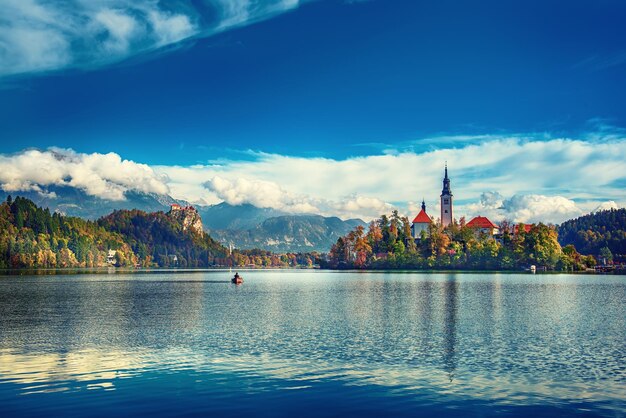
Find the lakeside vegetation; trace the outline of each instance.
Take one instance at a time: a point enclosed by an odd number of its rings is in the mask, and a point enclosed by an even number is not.
[[[532,265],[551,271],[581,271],[596,265],[594,256],[580,254],[572,243],[563,247],[559,244],[557,227],[541,224],[531,225],[528,230],[521,224],[518,228],[507,222],[500,225],[501,234],[494,238],[491,234],[478,233],[476,229],[468,227],[463,219],[444,228],[439,223],[431,223],[425,233],[417,240],[413,239],[411,233],[411,225],[407,217],[400,217],[395,210],[390,217],[384,215],[370,223],[367,231],[362,227],[356,228],[345,236],[338,239],[331,249],[328,259],[323,263],[323,267],[331,268],[384,269],[439,269],[494,270],[517,270],[527,268]]]
[[[606,259],[609,262],[614,261],[618,261],[622,262],[626,261],[626,209],[612,209],[598,212],[582,216],[578,218],[566,221],[558,227],[559,241],[562,245],[574,245],[582,254],[593,254]]]
[[[64,216],[37,206],[28,199],[20,197],[13,199],[9,196],[0,206],[0,269],[131,267],[172,267],[189,268],[230,267],[267,268],[296,267],[311,268],[318,264],[323,268],[396,269],[519,270],[533,265],[552,271],[582,271],[596,265],[596,257],[609,261],[624,261],[626,250],[626,209],[604,211],[569,221],[558,227],[541,224],[518,228],[519,233],[513,233],[516,226],[506,222],[500,225],[502,233],[495,237],[477,233],[462,219],[445,228],[433,222],[417,241],[411,237],[411,225],[407,217],[400,217],[397,211],[371,222],[368,229],[360,226],[337,240],[326,258],[317,253],[275,253],[260,249],[231,251],[205,233],[185,229],[182,221],[169,213],[159,212],[148,213],[138,210],[118,210],[96,221]]]
[[[9,196],[6,201],[0,204],[0,269],[62,268],[88,268],[114,266],[121,267],[170,267],[193,268],[220,267],[311,267],[315,261],[316,254],[276,254],[261,250],[230,251],[207,234],[201,234],[189,229],[185,230],[179,219],[163,212],[148,213],[138,210],[119,210],[96,221],[64,216],[37,206],[31,200],[20,197],[13,199]],[[112,259],[108,256],[111,249],[114,253]]]

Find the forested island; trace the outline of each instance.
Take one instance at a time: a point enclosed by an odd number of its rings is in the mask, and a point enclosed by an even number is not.
[[[614,259],[623,261],[626,253],[626,209],[613,210],[588,215],[565,223],[560,228],[540,223],[531,225],[502,223],[496,236],[480,232],[468,226],[463,218],[445,227],[433,222],[428,227],[428,231],[417,240],[412,237],[410,221],[405,217],[400,217],[396,210],[390,217],[384,215],[369,224],[368,230],[359,226],[336,242],[331,249],[328,259],[323,262],[323,267],[353,269],[424,269],[519,270],[534,266],[545,271],[583,271],[597,266],[597,257],[611,263]],[[577,245],[584,249],[583,255],[577,249]],[[559,241],[559,231],[564,235]]]

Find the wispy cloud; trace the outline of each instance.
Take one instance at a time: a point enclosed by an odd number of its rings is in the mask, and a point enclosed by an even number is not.
[[[92,68],[116,62],[189,39],[205,37],[239,26],[261,20],[297,7],[300,0],[201,0],[197,2],[160,1],[152,0],[1,0],[0,5],[0,76],[4,76],[53,71],[71,68]]]
[[[619,66],[626,65],[626,50],[620,50],[609,53],[599,54],[587,57],[573,65],[571,69],[581,69],[593,72],[600,71]]]

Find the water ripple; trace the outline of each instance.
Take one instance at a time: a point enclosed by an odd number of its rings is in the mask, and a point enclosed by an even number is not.
[[[626,415],[626,306],[626,279],[613,277],[601,282],[591,277],[571,276],[376,274],[289,272],[248,272],[245,286],[217,285],[221,273],[207,272],[200,276],[188,272],[137,278],[131,275],[105,281],[96,276],[9,277],[0,279],[0,404],[17,415],[51,414],[80,416],[87,404],[97,406],[96,415],[151,413],[157,416],[183,415],[187,413],[233,415],[269,410],[269,415],[287,415],[298,409],[301,415],[358,415],[364,412],[400,415],[460,415],[532,414],[537,415]]]

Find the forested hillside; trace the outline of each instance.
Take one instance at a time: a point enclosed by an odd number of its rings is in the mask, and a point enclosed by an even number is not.
[[[120,234],[107,230],[95,222],[72,217],[66,217],[38,207],[30,200],[18,197],[13,201],[10,196],[0,206],[0,268],[19,268],[90,267],[107,265],[108,249],[118,250],[116,262],[120,265],[134,265],[137,261],[136,255]]]
[[[585,254],[608,256],[622,260],[626,259],[626,209],[611,209],[590,214],[565,222],[558,227],[559,237],[559,241],[563,246],[573,244],[580,253]]]
[[[183,231],[183,225],[175,219],[162,212],[148,213],[137,210],[120,210],[97,221],[91,221],[73,217],[66,217],[38,207],[28,199],[18,197],[14,200],[10,199],[0,205],[0,268],[46,268],[124,266],[152,266],[209,267],[224,259],[229,251],[208,236],[191,231]],[[115,250],[113,260],[108,260],[109,250]]]
[[[153,267],[209,267],[214,266],[253,267],[311,267],[316,261],[316,254],[276,254],[260,250],[236,250],[232,252],[203,232],[199,216],[194,210],[189,213],[192,223],[182,212],[172,213],[157,212],[149,213],[138,210],[119,210],[96,221],[64,216],[39,207],[30,200],[19,196],[13,200],[10,196],[0,204],[0,268],[50,268],[128,266]]]
[[[109,215],[98,220],[97,224],[106,230],[121,234],[140,260],[154,261],[160,266],[206,267],[215,264],[227,255],[228,250],[209,236],[192,230],[184,231],[182,223],[168,214],[161,212],[148,213],[138,210],[118,210]]]

